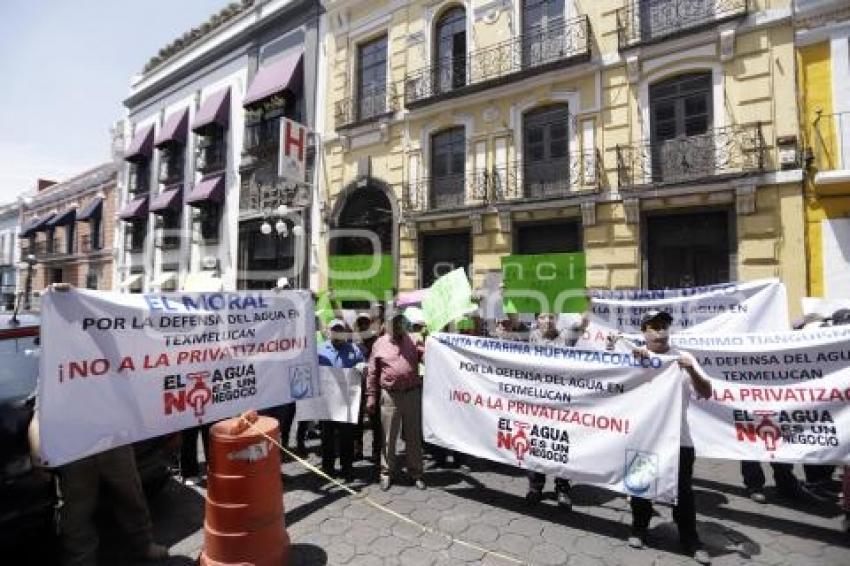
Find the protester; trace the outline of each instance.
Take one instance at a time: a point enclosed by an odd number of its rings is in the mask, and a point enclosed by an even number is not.
[[[212,424],[206,424],[204,425],[183,430],[181,434],[180,471],[183,482],[187,485],[198,485],[202,480],[201,467],[198,458],[198,448],[197,443],[198,437],[200,434],[205,460],[208,464],[209,460],[209,432]]]
[[[559,331],[557,327],[557,315],[553,313],[539,313],[536,318],[538,327],[530,332],[529,339],[530,344],[547,345],[565,347],[573,347],[580,337],[585,325],[578,321],[563,331]],[[543,498],[543,490],[545,486],[546,478],[545,474],[529,470],[527,474],[528,480],[528,490],[526,494],[526,501],[532,504],[540,502]],[[558,506],[570,511],[572,507],[572,500],[570,495],[571,487],[568,479],[560,477],[555,477],[555,490]]]
[[[680,541],[685,552],[691,554],[699,564],[710,564],[710,557],[701,545],[696,528],[696,516],[692,483],[695,454],[688,427],[687,420],[683,414],[682,418],[681,441],[678,476],[678,490],[677,503],[673,510],[673,515],[678,527]],[[652,354],[660,354],[677,357],[679,365],[688,377],[682,384],[687,390],[684,396],[686,404],[690,398],[690,387],[702,398],[711,398],[711,384],[700,372],[693,357],[688,354],[672,349],[669,344],[669,329],[673,319],[669,313],[653,310],[643,314],[640,327],[647,347],[635,349],[635,354],[646,358]],[[641,548],[645,545],[649,524],[653,513],[652,500],[631,496],[631,505],[633,520],[633,531],[627,543],[634,548]]]
[[[110,496],[110,507],[118,524],[127,535],[132,549],[144,560],[163,560],[169,556],[167,548],[154,542],[152,522],[138,473],[132,445],[125,445],[69,463],[57,469],[62,502],[60,508],[60,537],[62,542],[65,566],[93,566],[97,564],[98,536],[93,514],[98,507],[100,487],[106,487]]]
[[[376,466],[380,466],[381,429],[379,411],[371,415],[367,415],[365,393],[362,397],[361,409],[355,434],[355,460],[363,460],[363,445],[364,419],[369,418],[369,427],[372,432],[372,444],[371,459]],[[373,319],[372,315],[366,312],[359,312],[355,319],[355,332],[354,341],[360,350],[364,360],[368,362],[372,348],[380,333],[379,322]],[[362,381],[362,391],[365,392],[367,387],[365,371]]]
[[[756,503],[766,503],[766,498],[764,491],[766,479],[760,462],[752,461],[741,461],[741,470],[748,497]],[[793,464],[772,462],[770,465],[773,471],[774,481],[780,494],[788,498],[797,498],[802,494],[800,483],[793,471]]]
[[[422,358],[423,349],[415,344],[406,331],[405,319],[401,313],[392,316],[390,332],[380,336],[374,344],[368,366],[367,391],[367,410],[371,415],[380,407],[383,436],[383,444],[381,454],[380,481],[381,489],[389,489],[392,475],[397,474],[396,447],[400,426],[403,426],[407,460],[407,471],[418,489],[426,489],[422,476],[421,411],[422,395],[422,380],[418,372],[418,366]]]
[[[321,424],[321,437],[322,471],[331,477],[335,477],[335,461],[339,456],[342,478],[347,482],[353,481],[354,439],[356,424],[324,420]],[[335,318],[328,324],[329,339],[318,348],[318,357],[320,366],[349,369],[356,368],[362,372],[365,368],[365,361],[359,348],[348,340],[348,328],[344,321]]]

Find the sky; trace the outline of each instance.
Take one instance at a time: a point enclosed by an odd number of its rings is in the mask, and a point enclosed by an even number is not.
[[[11,202],[22,192],[34,188],[38,177],[61,181],[110,160],[110,127],[126,114],[122,102],[129,93],[130,79],[140,72],[147,60],[168,43],[207,20],[211,15],[228,4],[227,0],[0,0],[0,203]]]

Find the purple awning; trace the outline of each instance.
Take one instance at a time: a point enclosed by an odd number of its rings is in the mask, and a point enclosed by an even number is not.
[[[46,230],[49,226],[51,222],[56,216],[55,214],[49,214],[43,217],[34,225],[32,229],[32,233],[34,233]]]
[[[225,173],[220,173],[204,177],[194,188],[187,198],[187,203],[192,206],[198,207],[213,204],[220,204],[224,202],[225,190]]]
[[[202,104],[196,116],[192,127],[192,131],[198,133],[202,132],[209,127],[216,125],[226,130],[229,122],[230,106],[230,86],[210,95]]]
[[[299,49],[258,69],[253,81],[248,90],[243,105],[247,106],[287,89],[294,91],[300,88],[303,78],[302,68],[303,50]]]
[[[163,191],[151,202],[150,211],[155,214],[162,215],[178,211],[182,205],[182,186],[177,186]]]
[[[130,222],[140,220],[146,219],[148,212],[148,195],[135,198],[126,204],[119,214],[119,219]]]
[[[76,210],[74,207],[56,215],[47,223],[47,227],[52,227],[70,224],[74,222],[76,218]]]
[[[102,212],[102,207],[103,199],[99,197],[94,197],[81,211],[76,217],[76,221],[88,221],[100,216]]]
[[[32,236],[36,232],[36,228],[42,220],[37,217],[34,217],[29,220],[23,225],[19,234],[19,238],[27,238]]]
[[[141,129],[137,130],[125,155],[124,159],[131,162],[138,162],[150,159],[153,148],[153,141],[154,125],[151,124]]]
[[[188,120],[189,109],[188,107],[169,115],[165,123],[156,139],[155,147],[160,148],[167,144],[176,143],[185,145],[187,136]]]

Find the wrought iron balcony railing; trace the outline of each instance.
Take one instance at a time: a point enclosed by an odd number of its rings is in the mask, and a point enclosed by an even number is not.
[[[96,235],[93,237],[89,234],[82,234],[79,239],[79,249],[81,253],[90,253],[104,249],[103,248],[102,235]]]
[[[628,0],[625,6],[616,11],[619,47],[623,49],[654,42],[744,16],[749,12],[749,0]]]
[[[364,89],[354,97],[337,101],[335,105],[335,124],[337,129],[349,127],[393,114],[398,108],[398,99],[394,82],[383,85],[374,85]]]
[[[525,163],[517,161],[487,170],[477,170],[469,174],[434,178],[424,178],[404,184],[403,196],[405,209],[411,213],[455,209],[460,207],[482,205],[497,202],[556,199],[565,198],[598,189],[602,182],[601,160],[597,150],[570,153],[565,159],[548,160]]]
[[[474,51],[466,57],[440,60],[429,66],[407,74],[404,87],[405,105],[411,107],[501,84],[572,63],[587,60],[590,56],[590,24],[587,16],[581,16],[571,20],[533,32],[525,34],[501,43]]]
[[[421,212],[432,210],[447,210],[471,205],[476,201],[480,203],[486,201],[488,192],[489,180],[489,173],[485,170],[477,170],[468,174],[421,178],[415,181],[407,182],[404,186],[403,195],[404,205],[408,211]]]
[[[818,171],[846,170],[850,168],[850,112],[844,112],[828,114],[818,113],[813,123],[812,140],[814,164]]]
[[[633,145],[616,146],[618,181],[620,189],[625,190],[660,184],[680,184],[711,181],[719,178],[742,176],[763,172],[765,167],[765,144],[760,123],[753,125],[738,125],[712,129],[705,133],[693,136],[685,136],[658,142],[645,140]]]
[[[598,190],[602,179],[601,160],[596,150],[569,153],[565,158],[536,161],[516,161],[508,163],[505,167],[495,167],[490,179],[492,187],[491,194],[496,201],[508,201],[516,199],[533,200],[564,198],[584,192]]]

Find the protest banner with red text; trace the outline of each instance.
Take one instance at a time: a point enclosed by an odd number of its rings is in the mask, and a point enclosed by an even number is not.
[[[635,358],[631,354],[588,351],[461,335],[435,334],[426,343],[423,403],[423,428],[426,441],[479,457],[647,498],[672,502],[676,497],[684,375],[672,357]]]
[[[850,326],[761,334],[697,335],[676,334],[671,340],[677,347],[693,354],[705,374],[711,378],[713,390],[712,399],[691,400],[687,415],[696,452],[703,457],[774,462],[809,463],[850,463]]]
[[[49,291],[42,299],[42,346],[39,389],[39,421],[43,461],[53,467],[119,446],[233,416],[249,409],[260,409],[319,394],[313,306],[310,294],[304,291],[211,293],[123,294],[83,290]]]

